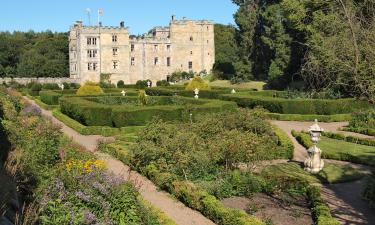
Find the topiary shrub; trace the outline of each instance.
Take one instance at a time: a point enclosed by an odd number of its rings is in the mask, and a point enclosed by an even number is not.
[[[170,83],[166,80],[159,80],[161,81],[157,81],[156,85],[159,87],[160,86],[170,86]]]
[[[83,86],[79,88],[76,94],[79,96],[95,95],[99,95],[104,93],[104,92],[100,86],[98,86],[98,84],[91,82],[86,82]]]
[[[33,83],[29,90],[29,94],[32,96],[37,96],[39,95],[39,91],[43,90],[42,89],[42,85],[39,83]]]
[[[117,88],[124,88],[125,86],[125,84],[123,80],[121,80],[117,82]]]
[[[200,90],[209,90],[211,89],[209,85],[199,76],[195,76],[192,81],[189,82],[185,89],[186,90],[190,91],[194,91],[196,88]]]

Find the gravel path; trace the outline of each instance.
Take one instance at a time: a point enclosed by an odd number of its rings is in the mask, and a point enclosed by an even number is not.
[[[41,108],[42,112],[42,116],[51,119],[52,122],[61,126],[61,128],[65,135],[71,137],[73,141],[79,144],[95,154],[100,159],[106,163],[107,169],[115,174],[120,176],[133,183],[143,198],[151,203],[154,207],[159,209],[165,213],[170,218],[180,225],[214,225],[213,222],[205,217],[200,213],[186,206],[167,193],[162,191],[158,191],[157,187],[149,180],[135,171],[131,171],[129,167],[118,160],[107,154],[96,152],[98,142],[103,141],[110,141],[115,139],[109,138],[98,135],[92,135],[86,136],[80,134],[52,116],[52,112]],[[34,101],[24,97],[28,101],[32,104],[40,108]]]
[[[366,178],[354,182],[342,183],[322,186],[321,192],[323,198],[330,208],[333,216],[339,220],[342,225],[351,225],[364,224],[375,225],[375,210],[370,208],[367,202],[363,201],[361,194],[365,186]],[[303,162],[307,156],[307,152],[305,148],[297,142],[295,138],[290,134],[293,129],[297,131],[306,130],[314,123],[312,122],[282,121],[271,121],[272,124],[276,125],[286,132],[293,142],[295,148],[294,155],[294,160],[296,161]],[[348,122],[320,123],[318,124],[326,131],[344,133],[342,134],[366,138],[374,138],[369,136],[343,131],[338,131],[339,127],[347,126]],[[349,165],[367,174],[371,173],[372,167],[347,162],[325,159],[325,162],[340,164]]]

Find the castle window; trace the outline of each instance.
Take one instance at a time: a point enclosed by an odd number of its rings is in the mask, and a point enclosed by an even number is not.
[[[118,48],[114,48],[112,49],[113,53],[113,56],[117,56],[118,54]]]
[[[118,61],[113,61],[113,69],[116,70],[117,70],[119,65],[118,66]]]
[[[92,63],[88,63],[88,71],[91,71],[93,67],[91,66],[93,66]]]
[[[170,51],[171,47],[171,45],[167,45],[167,51]]]
[[[87,50],[87,54],[88,58],[95,58],[97,54],[97,50]]]
[[[134,44],[132,44],[131,47],[131,52],[133,52],[135,48]]]
[[[131,59],[131,66],[134,66],[135,64],[135,58],[133,56]]]
[[[91,37],[87,38],[87,45],[96,45],[97,43],[97,38],[96,38]]]
[[[75,62],[74,66],[73,71],[77,71],[77,64]]]
[[[170,67],[171,65],[171,58],[169,57],[167,57],[167,67]]]
[[[117,35],[112,35],[112,42],[115,42],[113,43],[117,42]]]
[[[209,31],[209,26],[207,26],[207,31]]]
[[[193,62],[191,61],[189,61],[188,66],[189,70],[192,70],[193,68]]]
[[[159,61],[158,57],[155,57],[154,60],[154,64],[155,66],[158,65],[158,61]]]
[[[190,41],[193,41],[194,40],[192,36],[190,36]]]
[[[93,70],[96,71],[97,69],[97,63],[93,63]]]
[[[209,42],[209,40],[207,40],[207,45]]]
[[[157,51],[158,49],[158,45],[154,45],[154,51]]]
[[[193,55],[193,51],[190,51],[190,54]]]

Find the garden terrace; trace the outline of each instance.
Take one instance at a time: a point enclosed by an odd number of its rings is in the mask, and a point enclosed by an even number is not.
[[[209,100],[195,99],[180,97],[147,97],[147,105],[141,105],[136,97],[110,96],[98,96],[94,97],[68,97],[60,98],[60,106],[61,112],[76,120],[84,125],[91,126],[111,126],[115,127],[136,126],[144,125],[155,117],[168,121],[189,121],[191,113],[193,118],[198,114],[228,110],[233,110],[237,107],[235,103],[217,100]]]

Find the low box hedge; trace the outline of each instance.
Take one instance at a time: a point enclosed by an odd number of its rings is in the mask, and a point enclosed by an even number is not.
[[[149,100],[153,103],[148,106],[141,106],[132,104],[118,105],[112,105],[100,103],[99,98],[101,97],[64,97],[59,99],[61,112],[76,120],[82,124],[88,126],[110,126],[114,127],[135,126],[145,125],[148,122],[155,116],[168,121],[186,121],[190,119],[190,113],[193,117],[197,114],[214,112],[228,110],[233,110],[237,107],[235,103],[217,100],[207,100],[178,97],[167,97],[154,97]],[[115,104],[119,100],[130,101],[136,101],[137,98],[133,97],[128,97],[116,96],[111,98]]]
[[[278,138],[278,145],[281,146],[284,151],[284,158],[288,159],[292,159],[293,157],[294,151],[294,147],[293,143],[286,133],[281,129],[275,125],[272,125],[273,130]]]
[[[352,127],[346,127],[342,128],[342,130],[351,132],[358,133],[371,136],[375,136],[375,129],[368,128]]]
[[[323,115],[346,114],[351,113],[357,110],[370,108],[374,106],[368,102],[355,99],[339,99],[335,100],[325,99],[294,99],[276,98],[264,96],[258,96],[254,93],[261,93],[259,92],[242,92],[240,93],[232,94],[220,95],[220,99],[228,101],[234,101],[241,107],[245,107],[254,108],[258,106],[261,106],[266,109],[272,113],[291,114],[299,114],[308,115],[310,114]]]
[[[375,146],[375,139],[367,139],[358,137],[350,136],[346,136],[342,134],[338,133],[327,132],[323,132],[322,135],[329,138],[340,140],[357,144],[372,146]]]
[[[267,113],[267,116],[272,119],[276,120],[287,121],[313,121],[316,119],[321,122],[338,122],[349,121],[351,118],[351,114],[344,114],[324,115],[311,115],[293,114],[289,114],[271,113]]]

